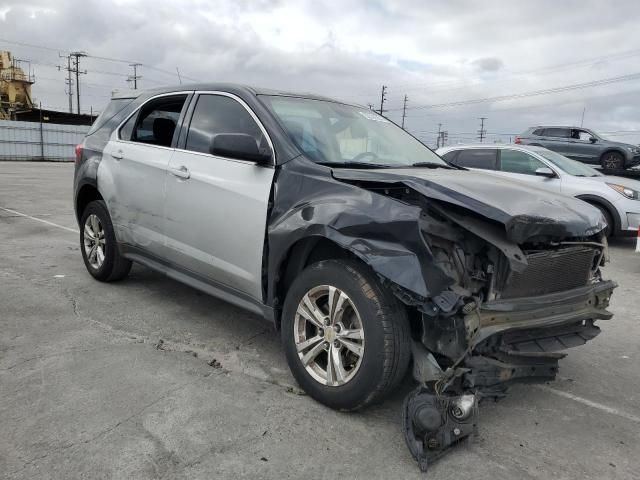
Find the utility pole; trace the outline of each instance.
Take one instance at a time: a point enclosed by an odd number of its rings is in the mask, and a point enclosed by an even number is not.
[[[479,135],[479,139],[482,144],[486,134],[486,130],[484,128],[484,121],[488,118],[486,117],[480,117],[481,123],[480,130],[478,131]]]
[[[439,122],[438,127],[437,142],[436,149],[440,147],[441,135],[441,128],[442,124],[440,123]]]
[[[67,64],[66,68],[58,66],[58,70],[66,69],[67,73],[67,79],[65,79],[65,83],[67,86],[68,91],[67,93],[68,97],[69,109],[69,113],[73,113],[73,83],[71,75],[72,74],[71,63],[71,55],[63,56],[65,55],[59,55],[60,58],[67,58]]]
[[[584,118],[586,110],[586,104],[583,109],[582,115],[581,122],[580,126],[583,127]]]
[[[385,85],[383,85],[381,91],[381,98],[379,114],[382,115],[384,115],[382,114],[388,110],[386,110],[384,108],[384,103],[386,99],[386,94],[387,86]]]
[[[401,128],[404,129],[405,123],[406,111],[408,99],[408,97],[405,93],[403,105],[403,110],[402,119]]]
[[[181,84],[182,86],[182,81],[180,73],[178,68],[176,65],[176,70],[178,77],[180,86]]]
[[[137,81],[142,78],[142,76],[137,74],[137,68],[143,65],[140,63],[134,63],[129,65],[133,68],[133,75],[130,75],[127,79],[128,82],[133,82],[133,89],[137,91]]]
[[[80,93],[79,74],[87,74],[87,70],[81,71],[79,67],[80,58],[88,56],[86,52],[77,51],[70,53],[70,57],[73,57],[73,66],[71,70],[75,74],[76,84],[76,92],[77,114],[80,114],[81,110],[80,103]]]

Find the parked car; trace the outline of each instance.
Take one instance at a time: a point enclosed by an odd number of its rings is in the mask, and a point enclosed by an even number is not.
[[[80,228],[81,253],[88,272],[100,282],[124,279],[135,261],[264,317],[279,328],[286,357],[294,377],[309,395],[334,409],[353,410],[367,406],[395,390],[413,358],[414,374],[420,385],[405,401],[403,422],[406,442],[422,468],[451,444],[471,433],[477,418],[477,395],[500,396],[515,381],[549,381],[557,374],[558,350],[582,344],[600,333],[595,321],[612,317],[607,308],[615,283],[602,277],[601,268],[608,256],[601,212],[582,201],[550,193],[541,198],[540,190],[450,165],[402,129],[367,108],[309,95],[299,95],[224,84],[206,84],[136,92],[112,100],[77,149],[73,201]]]
[[[634,235],[640,224],[640,181],[619,177],[604,175],[593,168],[541,147],[520,145],[477,144],[473,145],[445,147],[437,150],[438,154],[455,165],[487,171],[495,175],[524,182],[543,189],[581,199],[598,208],[604,216],[608,225],[607,233],[611,235]]]
[[[515,138],[515,144],[541,146],[567,157],[588,164],[599,165],[603,168],[612,170],[627,169],[640,164],[640,147],[633,145],[606,139],[591,130],[579,127],[553,126],[537,126],[529,129]]]

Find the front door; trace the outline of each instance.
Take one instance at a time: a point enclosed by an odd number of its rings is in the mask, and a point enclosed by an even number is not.
[[[262,260],[266,231],[267,210],[274,171],[273,165],[259,165],[254,162],[216,156],[209,153],[212,138],[219,133],[240,133],[252,135],[259,146],[269,142],[265,130],[259,126],[254,115],[240,99],[225,93],[198,94],[183,146],[171,158],[167,177],[165,211],[165,228],[169,260],[176,265],[219,285],[261,301]]]
[[[499,149],[499,159],[498,163],[499,167],[495,174],[515,180],[527,183],[538,188],[552,191],[558,193],[561,191],[561,180],[557,175],[552,178],[547,177],[536,174],[537,170],[542,168],[551,169],[547,165],[537,158],[530,154],[519,150],[515,150],[507,148]]]
[[[600,164],[600,148],[597,144],[597,137],[587,130],[577,129],[571,129],[571,135],[568,141],[571,158],[585,163],[596,164]],[[596,139],[595,142],[591,142],[591,138]]]

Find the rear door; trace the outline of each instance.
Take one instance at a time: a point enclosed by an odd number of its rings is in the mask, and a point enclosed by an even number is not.
[[[556,192],[561,192],[561,180],[557,175],[553,178],[537,175],[536,170],[543,168],[550,168],[549,166],[534,156],[526,152],[507,148],[499,149],[499,164],[496,174],[510,179],[528,183],[539,188]]]
[[[453,164],[467,168],[489,170],[496,170],[497,166],[497,149],[489,148],[467,148],[456,151],[457,155],[448,157],[452,152],[447,153],[443,158],[445,158]]]
[[[177,128],[185,108],[188,93],[163,95],[149,100],[126,121],[119,130],[115,131],[105,149],[98,173],[99,188],[104,194],[119,241],[142,249],[147,253],[162,257],[164,250],[163,227],[163,209],[166,171],[177,139]]]
[[[553,127],[543,129],[543,137],[536,142],[535,143],[566,156],[571,156],[571,151],[569,147],[570,128]]]
[[[176,265],[219,286],[261,301],[262,261],[269,198],[275,169],[273,165],[259,165],[251,161],[215,156],[209,153],[209,146],[214,135],[222,133],[244,133],[254,137],[258,146],[271,145],[266,131],[250,108],[239,97],[223,92],[202,92],[194,100],[185,137],[171,159],[168,171],[165,208],[165,226],[169,260]]]

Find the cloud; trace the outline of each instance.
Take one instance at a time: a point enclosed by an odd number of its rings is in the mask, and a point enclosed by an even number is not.
[[[494,57],[484,57],[473,61],[472,64],[475,68],[481,72],[495,72],[503,68],[504,64],[502,60],[498,58]]]
[[[450,131],[450,139],[475,139],[479,116],[487,116],[486,128],[494,134],[517,133],[536,123],[575,123],[586,105],[585,125],[603,131],[640,129],[633,106],[640,103],[638,82],[625,82],[543,96],[450,108],[424,109],[420,106],[514,94],[639,72],[640,37],[620,33],[634,31],[640,16],[635,0],[620,0],[614,9],[599,0],[515,2],[488,0],[479,7],[477,2],[437,0],[426,3],[421,0],[354,0],[346,3],[327,0],[220,0],[213,3],[207,0],[4,0],[0,9],[0,38],[45,46],[50,50],[0,43],[0,47],[12,50],[17,57],[32,60],[37,80],[32,93],[45,105],[65,109],[65,72],[55,67],[64,63],[57,50],[82,49],[92,55],[142,62],[140,84],[145,88],[177,83],[176,67],[186,79],[239,82],[287,90],[315,92],[363,104],[379,104],[380,87],[387,84],[389,116],[399,121],[404,94],[409,95],[408,128],[432,142],[440,122]],[[127,76],[133,72],[127,63],[87,57],[81,64],[89,72],[81,78],[82,109],[103,109],[114,89],[128,89]]]

